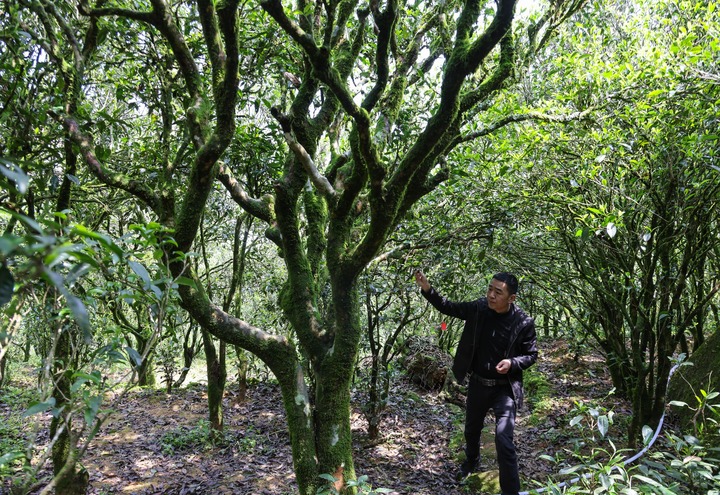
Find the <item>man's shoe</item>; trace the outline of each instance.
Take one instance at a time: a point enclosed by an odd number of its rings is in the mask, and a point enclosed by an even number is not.
[[[478,463],[478,459],[467,459],[460,465],[460,472],[461,478],[465,478],[470,474],[475,471]]]

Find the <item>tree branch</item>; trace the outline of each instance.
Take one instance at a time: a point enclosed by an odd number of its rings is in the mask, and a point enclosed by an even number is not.
[[[100,181],[109,186],[123,190],[142,200],[155,212],[162,217],[162,204],[159,197],[153,193],[151,189],[147,187],[144,181],[131,180],[120,174],[110,174],[104,169],[102,164],[98,159],[95,153],[94,146],[90,138],[81,132],[77,123],[71,116],[62,116],[54,112],[50,112],[50,115],[63,125],[70,138],[80,149],[82,155],[92,174]]]
[[[255,217],[269,224],[274,224],[274,215],[272,211],[272,197],[269,196],[262,199],[252,198],[243,187],[243,186],[233,175],[227,164],[220,162],[217,177],[228,192],[233,200],[246,211]]]
[[[301,164],[307,175],[321,194],[329,200],[334,200],[336,196],[336,192],[326,177],[320,174],[312,158],[301,144],[295,138],[292,134],[290,120],[287,116],[282,115],[278,108],[274,107],[270,110],[272,114],[280,124],[282,128],[284,137],[290,149]]]
[[[295,22],[288,18],[280,0],[263,0],[260,4],[263,9],[279,24],[281,28],[295,40],[308,54],[311,58],[315,58],[319,55],[320,51],[312,35],[307,33]]]
[[[81,0],[78,4],[78,10],[81,15],[92,17],[103,17],[116,16],[135,20],[149,24],[153,24],[154,16],[154,12],[146,12],[112,7],[100,8],[90,8],[88,4],[87,0]]]
[[[456,144],[471,141],[480,137],[488,135],[509,124],[526,121],[535,121],[559,123],[563,123],[585,119],[595,109],[587,109],[583,111],[565,115],[552,115],[534,111],[530,111],[523,114],[515,114],[507,116],[476,131],[463,136],[458,137]]]

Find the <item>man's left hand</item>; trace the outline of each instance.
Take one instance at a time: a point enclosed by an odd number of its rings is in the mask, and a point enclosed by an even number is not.
[[[500,374],[507,374],[511,370],[512,364],[511,360],[509,359],[504,359],[498,363],[496,367],[496,371]]]

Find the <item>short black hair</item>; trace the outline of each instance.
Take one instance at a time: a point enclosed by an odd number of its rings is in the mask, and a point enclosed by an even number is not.
[[[506,284],[508,290],[511,295],[516,294],[518,290],[518,285],[519,285],[517,277],[513,274],[508,272],[499,272],[494,275],[493,279],[497,280]]]

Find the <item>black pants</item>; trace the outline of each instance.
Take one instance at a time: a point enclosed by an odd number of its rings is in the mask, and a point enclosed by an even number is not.
[[[503,495],[518,495],[520,488],[517,455],[513,439],[516,414],[516,406],[511,389],[509,384],[489,387],[482,385],[471,379],[469,384],[466,405],[465,437],[467,459],[474,460],[479,457],[480,438],[487,412],[492,408],[496,418],[495,440],[500,484]]]

